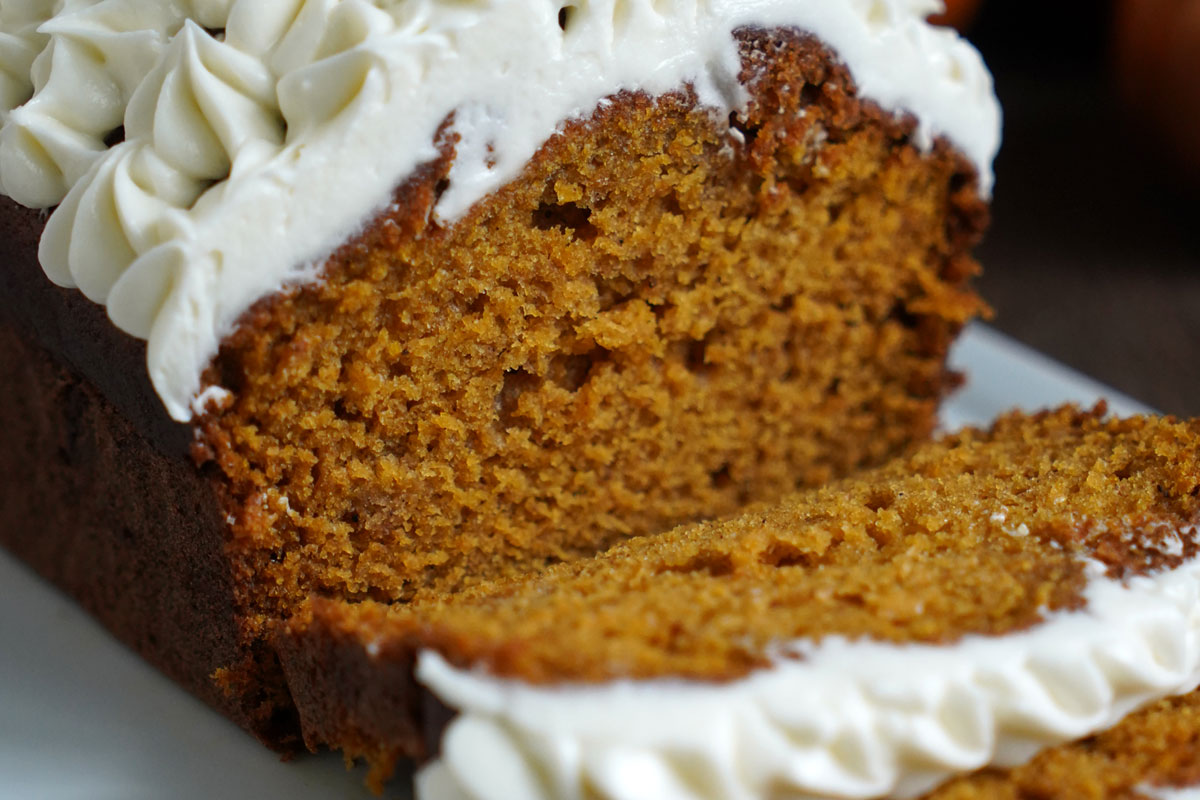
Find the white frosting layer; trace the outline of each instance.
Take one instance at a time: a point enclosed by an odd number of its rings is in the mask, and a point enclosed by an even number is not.
[[[914,113],[922,146],[945,134],[976,164],[987,192],[999,136],[999,113],[988,74],[976,52],[952,32],[923,22],[937,0],[249,0],[10,0],[0,5],[0,70],[5,108],[33,97],[5,115],[0,134],[0,190],[29,207],[60,204],[43,238],[41,261],[50,278],[106,305],[117,326],[147,340],[150,376],[173,418],[190,419],[202,372],[237,320],[252,304],[292,283],[315,279],[322,259],[388,203],[396,185],[435,155],[435,131],[452,112],[460,141],[449,184],[434,213],[445,223],[458,219],[479,199],[514,177],[563,122],[590,113],[602,99],[625,89],[661,94],[691,83],[702,103],[726,113],[745,101],[732,31],[743,26],[789,26],[813,32],[839,52],[865,96],[890,109]],[[123,123],[126,141],[110,148],[104,141]]]
[[[1137,788],[1138,792],[1153,800],[1200,800],[1200,787],[1180,788],[1169,788],[1144,785]]]
[[[1200,683],[1200,560],[1178,569],[1122,582],[1106,578],[1100,564],[1090,564],[1085,611],[1055,613],[1036,628],[1000,637],[970,636],[951,646],[901,645],[834,638],[789,647],[803,659],[777,658],[773,666],[726,685],[663,680],[615,682],[599,686],[537,687],[452,668],[434,652],[419,658],[418,679],[460,714],[445,732],[442,755],[418,775],[418,800],[763,800],[767,798],[865,798],[917,796],[951,776],[991,765],[1010,766],[1025,762],[1039,750],[1105,729],[1139,706],[1158,698],[1189,692]]]

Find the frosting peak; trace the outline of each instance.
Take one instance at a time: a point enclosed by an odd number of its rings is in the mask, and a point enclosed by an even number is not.
[[[25,102],[33,93],[32,68],[35,59],[45,46],[49,36],[38,32],[38,28],[55,13],[56,3],[52,0],[15,0],[0,6],[0,126],[4,123],[10,111]]]
[[[624,90],[660,94],[691,85],[701,103],[727,113],[744,103],[734,31],[746,26],[799,28],[817,35],[845,61],[865,98],[915,116],[922,147],[945,134],[976,164],[986,193],[999,137],[999,113],[988,75],[975,51],[950,31],[932,29],[923,19],[937,4],[928,0],[495,0],[169,0],[12,0],[0,5],[0,191],[30,207],[58,206],[42,240],[41,257],[48,276],[106,304],[115,323],[147,340],[150,376],[172,417],[191,419],[202,373],[241,315],[255,302],[293,283],[316,278],[321,260],[389,202],[395,186],[437,153],[433,138],[451,114],[459,141],[448,187],[434,213],[443,224],[460,219],[480,198],[516,177],[537,149],[566,121],[589,114],[601,100]]]
[[[133,95],[125,114],[126,141],[110,149],[71,190],[48,222],[39,257],[49,277],[61,285],[76,286],[95,302],[108,303],[110,316],[123,329],[141,338],[150,338],[156,309],[152,295],[171,291],[165,284],[148,296],[141,283],[162,284],[165,277],[138,260],[157,246],[170,243],[187,231],[186,215],[207,188],[230,177],[235,168],[246,171],[256,159],[274,156],[283,142],[283,124],[276,107],[273,77],[260,61],[219,42],[189,20]]]
[[[158,60],[167,43],[186,18],[185,11],[175,4],[141,0],[69,0],[65,2],[39,4],[36,17],[43,19],[51,8],[57,9],[35,29],[37,38],[46,43],[30,67],[32,97],[9,113],[0,132],[0,184],[5,194],[30,207],[47,207],[57,204],[108,148],[106,139],[119,127],[129,98]]]

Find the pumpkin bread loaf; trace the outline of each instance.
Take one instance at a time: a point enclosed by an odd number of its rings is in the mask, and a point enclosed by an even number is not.
[[[92,610],[118,637],[271,746],[295,750],[319,699],[307,690],[329,676],[282,671],[280,630],[315,604],[405,607],[578,562],[677,525],[724,518],[889,459],[932,434],[940,402],[958,381],[945,355],[964,323],[987,310],[970,285],[978,267],[970,252],[985,228],[1000,116],[982,60],[952,32],[928,26],[921,4],[790,0],[773,4],[537,0],[169,3],[0,3],[0,362],[0,412],[12,425],[0,442],[0,542]]]

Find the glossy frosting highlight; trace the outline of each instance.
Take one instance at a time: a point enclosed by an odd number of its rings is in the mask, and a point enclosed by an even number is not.
[[[501,800],[514,797],[550,800],[763,800],[767,798],[866,798],[918,796],[952,776],[985,767],[1021,765],[1040,750],[1106,729],[1146,702],[1191,691],[1200,683],[1200,560],[1172,570],[1120,581],[1107,577],[1100,563],[1088,563],[1089,582],[1083,610],[1056,613],[1032,629],[997,637],[971,636],[949,645],[901,645],[837,638],[793,643],[781,649],[772,666],[729,684],[664,680],[620,681],[598,686],[537,687],[453,668],[433,652],[420,655],[417,678],[459,714],[444,735],[441,755],[418,774],[418,800]]]
[[[625,90],[660,94],[691,85],[700,103],[724,115],[745,103],[733,31],[746,26],[798,28],[813,33],[840,54],[866,98],[918,119],[918,145],[944,134],[978,167],[983,191],[991,191],[991,162],[999,143],[999,112],[987,72],[976,52],[952,32],[925,24],[934,0],[592,0],[582,3],[553,0],[82,0],[11,0],[0,7],[0,60],[5,114],[0,132],[0,191],[30,207],[58,206],[43,237],[41,260],[49,277],[103,304],[119,327],[148,341],[149,373],[171,416],[182,421],[192,417],[203,371],[239,318],[253,303],[288,286],[318,278],[323,259],[389,203],[395,186],[437,154],[435,135],[451,114],[458,143],[449,185],[434,212],[440,224],[455,223],[479,200],[513,178],[563,122],[588,115],[605,98]]]

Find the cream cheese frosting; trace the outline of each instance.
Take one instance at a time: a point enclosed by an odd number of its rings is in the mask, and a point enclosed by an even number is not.
[[[1083,610],[1053,613],[1035,628],[998,637],[971,636],[951,645],[904,645],[838,638],[790,643],[780,649],[772,666],[730,683],[710,684],[670,680],[620,681],[594,686],[538,687],[451,667],[436,652],[423,652],[418,660],[417,679],[460,714],[445,732],[441,754],[417,775],[418,800],[642,800],[766,800],[770,798],[913,798],[954,775],[989,766],[1019,766],[1040,750],[1103,730],[1146,702],[1188,692],[1200,685],[1200,559],[1171,570],[1121,581],[1106,576],[1104,565],[1091,561]]]
[[[1169,788],[1144,785],[1137,788],[1138,792],[1151,800],[1200,800],[1200,786],[1185,788]]]
[[[565,122],[588,114],[605,98],[625,90],[660,94],[691,85],[703,105],[725,114],[745,103],[733,31],[746,26],[798,28],[813,33],[839,53],[865,97],[887,109],[914,114],[921,147],[944,135],[974,163],[989,193],[1001,119],[989,75],[976,52],[953,32],[926,24],[935,0],[200,0],[8,0],[0,4],[0,191],[31,208],[57,206],[43,237],[40,258],[49,278],[104,304],[118,327],[147,341],[149,375],[172,418],[190,420],[206,366],[247,308],[282,288],[318,278],[323,259],[389,203],[396,185],[436,154],[436,131],[450,116],[459,139],[449,185],[434,212],[442,225],[460,220],[479,199],[517,176],[535,152]]]
[[[1140,786],[1137,793],[1146,795],[1151,800],[1200,800],[1200,786],[1179,789],[1154,786]]]
[[[45,47],[49,36],[38,31],[39,27],[54,15],[56,3],[52,0],[13,0],[13,2],[0,3],[0,126],[4,123],[12,109],[26,102],[33,93],[33,63]]]

